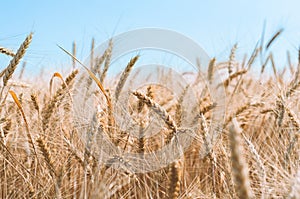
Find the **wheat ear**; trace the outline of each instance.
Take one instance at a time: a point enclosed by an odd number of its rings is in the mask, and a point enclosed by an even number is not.
[[[251,153],[253,154],[259,168],[260,172],[260,177],[262,182],[261,183],[261,190],[262,194],[261,195],[261,199],[263,199],[265,198],[266,180],[267,177],[265,168],[262,160],[258,152],[255,148],[255,147],[251,141],[243,134],[242,135],[243,137],[250,150]]]
[[[40,112],[39,103],[38,105],[37,95],[33,93],[30,95],[30,97],[32,102],[35,109],[38,113]]]
[[[169,178],[168,191],[167,191],[169,199],[177,199],[179,195],[180,187],[181,174],[180,167],[180,163],[177,161],[173,163],[169,166],[169,175],[168,173]]]
[[[253,198],[252,191],[250,185],[250,181],[248,175],[248,169],[247,164],[242,154],[243,148],[241,144],[241,140],[240,135],[242,131],[236,119],[234,117],[233,121],[233,125],[231,125],[229,130],[231,153],[232,165],[233,173],[235,181],[236,191],[240,199],[248,199]]]
[[[166,144],[168,144],[174,136],[176,134],[177,130],[178,129],[176,124],[172,117],[167,113],[165,109],[160,106],[159,104],[154,101],[149,97],[137,91],[133,92],[133,94],[140,100],[143,102],[157,114],[163,119],[166,124],[172,131],[172,133],[168,135],[168,136],[166,139]]]
[[[237,44],[236,44],[232,47],[231,52],[229,58],[228,69],[228,73],[229,75],[233,72],[232,67],[233,69],[233,64],[235,59],[235,55],[237,48]]]
[[[0,53],[13,57],[15,56],[15,54],[12,50],[2,47],[0,47]]]
[[[32,40],[32,37],[33,33],[31,33],[26,37],[25,41],[22,44],[13,58],[10,62],[8,66],[6,67],[3,79],[3,83],[5,87],[6,86],[8,81],[11,77],[20,61],[23,57]]]
[[[139,58],[139,55],[136,56],[130,60],[122,74],[116,88],[115,95],[116,100],[118,100],[119,96],[124,85],[133,67]]]
[[[214,70],[216,59],[214,58],[210,60],[208,68],[208,74],[207,78],[210,84],[211,82],[212,84]]]
[[[245,74],[246,72],[247,74],[247,70],[243,69],[245,70],[238,71],[230,75],[223,83],[224,86],[227,87],[228,87],[229,83],[234,79],[240,76],[241,75]]]
[[[103,84],[103,82],[105,78],[110,65],[111,56],[112,56],[113,45],[112,40],[110,40],[109,45],[106,52],[105,51],[106,57],[106,61],[105,59],[104,67],[99,79],[102,84]]]
[[[74,41],[72,45],[72,54],[75,58],[76,56],[76,42]],[[72,59],[72,63],[73,69],[75,69],[76,63],[75,59],[73,57]]]
[[[94,73],[99,75],[100,78],[101,76],[101,67],[107,56],[110,52],[110,51],[111,50],[109,46],[100,57],[96,57],[95,62],[95,66],[93,71]],[[112,45],[112,43],[108,44],[111,45]]]
[[[278,30],[268,42],[265,49],[267,50],[276,39],[277,38],[278,38],[281,33],[282,33],[284,29],[282,28]]]
[[[60,199],[61,198],[62,198],[60,187],[60,185],[57,172],[55,170],[53,157],[52,159],[51,155],[50,150],[45,143],[45,142],[44,138],[40,137],[37,139],[38,145],[40,148],[44,158],[45,158],[46,163],[55,184],[56,197]]]

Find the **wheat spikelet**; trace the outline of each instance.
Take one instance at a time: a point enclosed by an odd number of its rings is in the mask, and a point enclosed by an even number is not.
[[[33,186],[31,185],[28,186],[29,190],[29,198],[36,198],[35,195],[35,191]]]
[[[299,81],[292,86],[290,88],[286,93],[286,97],[290,97],[296,92],[294,91],[298,91],[297,90],[300,85],[300,81]]]
[[[295,113],[291,110],[289,109],[291,108],[286,107],[285,109],[287,113],[287,114],[289,117],[291,121],[293,126],[296,127],[297,130],[300,130],[300,122],[297,117]]]
[[[243,133],[242,135],[252,154],[253,154],[256,161],[258,165],[261,177],[261,188],[262,192],[261,199],[264,199],[265,197],[266,181],[267,176],[266,173],[265,167],[261,158],[261,157],[253,144]]]
[[[110,47],[108,47],[101,56],[96,58],[95,63],[94,71],[93,71],[94,73],[99,75],[100,78],[101,76],[101,67],[107,56],[110,52],[111,51]],[[109,45],[113,45],[111,44],[113,43],[109,44]]]
[[[5,54],[9,56],[14,57],[15,55],[15,54],[12,50],[2,47],[0,47],[0,53]]]
[[[47,164],[48,169],[52,172],[51,173],[55,175],[56,171],[55,173],[54,161],[51,155],[50,150],[46,145],[45,143],[45,139],[43,137],[39,137],[37,140],[38,146],[39,146]]]
[[[146,126],[145,127],[146,123],[144,120],[145,119],[141,117],[140,121],[139,122],[139,131],[138,144],[138,148],[137,152],[143,156],[145,151],[146,140],[144,132],[145,132]],[[142,100],[139,100],[137,108],[138,113],[141,113],[145,104]],[[147,87],[147,93],[146,95],[151,98],[152,97],[153,97],[151,86],[151,85]]]
[[[124,85],[133,67],[137,61],[139,57],[139,55],[136,56],[130,60],[125,69],[122,73],[119,81],[116,88],[115,95],[116,101],[118,100],[119,96]]]
[[[71,154],[72,155],[73,155],[75,159],[82,167],[83,168],[85,167],[84,158],[82,154],[79,154],[78,149],[77,151],[73,145],[72,145],[68,139],[64,138],[64,142],[67,144],[68,150]]]
[[[46,162],[46,164],[54,181],[55,185],[56,197],[60,199],[61,198],[63,197],[61,195],[60,184],[59,182],[60,180],[54,166],[54,161],[51,155],[50,149],[49,149],[45,143],[45,139],[41,136],[37,139],[38,145],[40,148],[43,156]]]
[[[39,113],[40,110],[39,105],[37,99],[37,95],[36,94],[32,94],[30,95],[31,99],[31,100],[36,111]]]
[[[279,95],[275,103],[276,105],[275,111],[273,112],[277,115],[275,115],[277,123],[278,126],[281,127],[284,117],[285,111],[286,110],[285,107],[283,99],[283,98],[280,94],[280,97]]]
[[[234,71],[232,70],[234,59],[235,61],[235,55],[237,48],[237,44],[236,44],[232,47],[231,52],[229,57],[228,68],[228,73],[229,75]]]
[[[142,155],[143,155],[145,151],[145,147],[146,139],[144,134],[145,128],[145,123],[141,121],[140,120],[139,131],[138,145],[138,149],[137,152]]]
[[[0,78],[3,77],[4,73],[5,75],[6,68],[4,69],[0,72]]]
[[[234,79],[248,72],[246,71],[248,70],[240,70],[242,71],[238,71],[230,75],[223,83],[224,86],[227,87],[228,87],[229,83]]]
[[[154,98],[152,87],[150,84],[147,88],[147,91],[146,96],[147,96],[152,99]],[[139,113],[141,112],[145,104],[142,100],[139,100],[137,110]]]
[[[92,73],[96,75],[98,74],[100,75],[100,79],[101,78],[101,74],[99,74],[100,73],[101,69],[101,66],[103,62],[104,62],[106,58],[107,60],[107,56],[110,51],[110,50],[109,46],[101,56],[102,57],[96,58],[95,63],[92,64],[94,65],[90,65],[90,69]],[[92,86],[93,79],[90,77],[88,77],[86,81],[86,85],[87,91],[89,91],[91,84]],[[88,94],[87,92],[85,98],[86,101],[90,96],[89,92]],[[90,62],[93,62],[95,61],[92,61],[92,57],[91,59]],[[93,57],[95,55],[90,55]],[[93,54],[93,52],[90,53]]]
[[[92,41],[91,51],[90,66],[90,72],[96,77],[97,73],[98,75],[99,73],[100,83],[103,84],[101,79],[102,77],[101,70],[101,66],[104,61],[106,61],[105,64],[105,65],[107,68],[105,70],[108,70],[110,59],[112,47],[111,39],[108,47],[101,56],[101,57],[98,58],[98,56],[94,61],[94,41]],[[90,76],[87,77],[86,82],[86,86],[87,90],[86,90],[84,102],[85,101],[91,96],[90,88],[92,84],[94,78]],[[106,73],[108,71],[104,72]],[[83,78],[84,80],[84,75]],[[73,58],[74,60],[74,57]]]
[[[76,42],[74,41],[72,45],[72,54],[75,58],[76,56]],[[75,69],[76,63],[76,61],[73,57],[72,59],[72,63],[73,69]]]
[[[110,65],[110,60],[112,55],[113,45],[112,40],[110,40],[108,48],[106,54],[106,58],[103,70],[100,76],[100,79],[99,79],[102,84],[103,84],[103,82],[105,78]]]
[[[210,84],[211,83],[212,83],[213,78],[214,70],[216,59],[214,58],[210,60],[208,68],[208,73],[207,78]]]
[[[31,33],[26,37],[25,41],[22,44],[18,50],[16,54],[10,62],[10,64],[6,67],[5,72],[3,79],[3,83],[5,87],[6,86],[8,81],[11,77],[20,61],[23,57],[25,53],[31,42],[33,33]]]
[[[201,152],[200,156],[202,159],[207,156],[207,155],[211,153],[212,147],[212,140],[210,139],[211,137],[209,133],[209,129],[205,116],[204,118],[204,114],[200,113],[200,116],[199,116],[201,120],[200,125],[201,123],[201,129],[203,129],[204,133],[203,138],[204,136],[204,144],[205,150],[202,152]]]
[[[57,103],[58,102],[64,97],[64,94],[67,86],[71,85],[71,84],[78,73],[78,70],[74,70],[66,79],[62,84],[60,89],[57,90],[53,98],[43,110],[42,113],[43,118],[42,123],[42,127],[44,131],[48,128],[49,121],[52,114]]]
[[[250,103],[246,103],[246,104],[238,108],[235,113],[231,115],[226,119],[224,123],[224,127],[226,127],[232,119],[240,114],[246,110],[250,107]]]
[[[253,198],[252,191],[250,185],[250,181],[248,175],[248,170],[247,165],[241,153],[243,149],[241,145],[241,140],[240,138],[241,130],[238,123],[236,119],[233,119],[233,125],[230,126],[229,134],[230,138],[231,156],[232,161],[233,173],[235,180],[236,191],[240,199],[248,199]]]
[[[284,29],[282,27],[281,29],[277,31],[269,41],[267,44],[265,49],[268,50],[271,45],[276,39],[277,38],[278,38],[281,33],[282,33]]]
[[[75,71],[71,71],[73,72],[68,76],[67,77],[65,80],[65,84],[62,84],[62,86],[63,90],[66,86],[70,85],[78,73],[80,71],[76,70],[73,70]]]
[[[290,136],[294,136],[292,138],[289,142],[285,157],[286,159],[286,163],[290,158],[290,154],[291,156],[292,151],[295,147],[295,145],[297,142],[299,138],[299,133],[297,133],[300,129],[300,122],[297,116],[290,108],[286,107],[285,109],[293,126],[296,128],[296,133]]]
[[[46,107],[46,108],[43,109],[42,114],[43,119],[42,121],[42,125],[43,131],[47,131],[45,130],[49,127],[48,126],[50,119],[51,116],[54,111],[55,105],[59,100],[59,96],[55,96],[51,101]]]
[[[217,105],[217,103],[215,102],[211,103],[209,103],[209,104],[200,108],[200,114],[204,114],[203,115],[215,108]]]
[[[182,104],[187,91],[188,91],[189,86],[186,86],[179,98],[177,103],[176,105],[176,109],[175,120],[177,125],[180,126],[181,126],[181,121],[182,123],[181,119],[183,110],[182,109]]]
[[[180,165],[179,161],[177,161],[173,163],[169,166],[169,175],[168,173],[169,178],[168,191],[167,190],[168,198],[171,199],[177,199],[179,195],[180,187],[181,173],[180,169]]]

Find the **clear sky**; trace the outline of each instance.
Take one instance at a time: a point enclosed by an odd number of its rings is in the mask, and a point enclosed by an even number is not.
[[[294,59],[296,59],[297,50],[300,43],[300,0],[239,0],[211,0],[175,1],[168,0],[160,1],[156,0],[148,1],[139,0],[119,1],[74,0],[70,1],[57,0],[45,1],[30,0],[22,1],[10,0],[1,2],[0,10],[1,14],[0,31],[0,45],[16,50],[29,32],[34,31],[33,41],[25,58],[27,60],[29,69],[34,70],[44,67],[59,69],[70,58],[55,45],[58,44],[70,50],[74,39],[77,44],[78,57],[83,60],[88,54],[92,37],[96,38],[96,45],[101,43],[113,35],[137,28],[150,27],[155,27],[171,29],[186,35],[200,44],[210,56],[221,60],[228,56],[232,46],[237,42],[239,46],[238,52],[250,54],[261,35],[264,22],[266,22],[266,40],[270,38],[280,27],[285,29],[279,39],[273,44],[272,49],[276,54],[276,58],[281,63],[285,63],[287,50],[291,51]],[[10,59],[0,55],[1,67],[5,67]]]

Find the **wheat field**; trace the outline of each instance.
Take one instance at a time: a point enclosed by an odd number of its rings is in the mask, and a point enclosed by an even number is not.
[[[106,135],[114,145],[126,152],[145,154],[150,153],[174,141],[181,128],[183,98],[185,93],[176,98],[172,93],[159,86],[151,85],[132,92],[129,99],[130,115],[137,121],[138,131],[142,135],[150,117],[158,116],[163,127],[159,134],[149,138],[133,136],[119,128],[115,114],[114,100],[120,98],[125,83],[136,63],[144,57],[136,56],[123,65],[124,71],[109,83],[107,77],[113,45],[112,41],[104,54],[98,57],[94,55],[94,39],[91,48],[91,65],[83,67],[76,58],[76,45],[73,43],[72,61],[69,74],[45,74],[52,80],[37,85],[31,78],[25,82],[15,71],[33,39],[33,34],[29,34],[16,52],[0,46],[0,56],[11,56],[11,62],[1,71],[2,85],[0,99],[0,198],[184,198],[292,198],[300,198],[299,137],[300,128],[299,111],[300,60],[289,60],[289,64],[281,70],[277,68],[271,52],[262,61],[260,74],[253,73],[253,64],[262,51],[266,51],[277,37],[276,33],[266,45],[257,47],[249,57],[241,61],[235,59],[237,45],[233,46],[227,62],[222,62],[212,59],[208,70],[203,75],[213,79],[213,73],[223,70],[227,75],[222,84],[226,93],[225,112],[222,130],[214,141],[210,140],[209,128],[214,109],[219,105],[212,100],[208,90],[197,91],[197,116],[194,121],[199,127],[193,140],[181,157],[163,168],[143,173],[133,172],[132,166],[121,156],[107,157],[105,162],[101,155],[102,135]],[[93,128],[86,124],[84,117],[79,122],[73,107],[78,107],[76,98],[81,92],[83,105],[92,106],[91,102],[98,100],[93,117]],[[272,74],[265,74],[266,66],[271,68]]]

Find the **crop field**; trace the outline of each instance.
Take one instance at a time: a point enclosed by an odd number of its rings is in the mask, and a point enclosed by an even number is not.
[[[280,31],[265,44],[258,45],[255,50],[242,60],[236,60],[237,45],[233,46],[227,62],[219,62],[214,57],[210,61],[207,71],[187,75],[193,83],[183,89],[179,96],[160,85],[147,85],[130,92],[126,103],[115,103],[118,101],[123,102],[124,90],[130,83],[128,76],[132,78],[134,66],[143,58],[143,54],[134,56],[121,66],[124,70],[113,78],[107,78],[114,46],[113,40],[101,56],[94,54],[94,39],[92,42],[89,66],[76,59],[76,44],[71,52],[60,51],[71,58],[69,73],[63,74],[56,72],[52,74],[44,74],[50,81],[45,81],[42,77],[32,76],[21,78],[26,66],[16,72],[17,67],[22,67],[22,60],[34,37],[31,32],[20,45],[19,49],[13,50],[0,46],[0,56],[10,56],[10,63],[1,63],[0,124],[0,198],[180,198],[184,199],[239,198],[243,199],[252,198],[300,198],[300,145],[299,141],[300,131],[300,60],[290,60],[285,67],[278,67],[269,48],[279,35]],[[183,134],[190,135],[183,127],[187,120],[194,125],[192,140],[179,156],[162,167],[157,166],[160,162],[153,158],[143,159],[170,144],[180,148],[177,138]],[[215,78],[216,73],[224,74],[221,84],[209,86],[222,88],[226,96],[223,106],[211,94],[200,79],[204,76],[208,83]],[[186,95],[191,87],[197,105],[188,114],[185,108],[191,99]],[[160,127],[155,135],[149,137],[143,136],[149,126],[154,125],[154,119]],[[139,154],[136,159],[130,160],[121,154]],[[171,80],[167,72],[161,75],[166,82]],[[123,117],[129,117],[136,125],[126,126],[128,120]],[[219,132],[213,132],[211,126],[218,126]],[[221,120],[215,120],[218,114],[222,114]],[[126,108],[126,113],[121,111]]]

